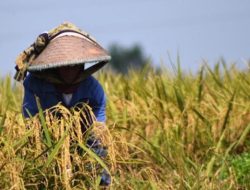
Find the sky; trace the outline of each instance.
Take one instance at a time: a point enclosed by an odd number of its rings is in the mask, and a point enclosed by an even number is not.
[[[177,56],[179,53],[182,69],[195,72],[199,69],[201,64],[205,61],[212,66],[222,57],[226,60],[228,64],[235,62],[241,68],[247,67],[246,63],[250,58],[250,0],[178,0],[128,0],[124,1],[114,0],[72,0],[74,1],[62,0],[58,1],[52,0],[34,1],[36,0],[2,0],[0,3],[0,23],[1,27],[0,34],[0,76],[8,74],[14,75],[15,59],[19,53],[32,44],[38,35],[55,27],[65,21],[70,21],[93,36],[106,49],[113,43],[118,43],[126,47],[129,47],[135,44],[140,44],[146,55],[150,57],[154,65],[164,65],[169,67],[171,61],[175,62]]]

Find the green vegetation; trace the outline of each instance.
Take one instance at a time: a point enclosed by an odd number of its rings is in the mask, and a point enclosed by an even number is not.
[[[118,73],[127,74],[131,69],[136,70],[140,69],[145,66],[145,65],[148,61],[148,58],[146,58],[145,54],[141,46],[136,44],[130,47],[124,47],[118,44],[111,44],[108,51],[109,52],[112,58],[110,64],[109,64],[112,69]]]
[[[95,133],[109,148],[109,157],[103,161],[85,146],[86,137],[82,137],[79,128],[79,111],[75,110],[69,111],[59,105],[50,112],[41,112],[31,120],[23,120],[21,113],[21,104],[23,91],[21,85],[16,84],[12,86],[9,76],[0,81],[0,189],[88,189],[99,189],[98,184],[100,179],[96,173],[103,168],[108,168],[113,178],[110,189],[222,189],[250,189],[250,75],[250,70],[241,71],[233,67],[228,68],[223,63],[212,69],[204,65],[197,74],[187,74],[182,71],[179,66],[172,72],[166,69],[156,71],[148,65],[139,71],[130,71],[126,76],[105,71],[99,73],[97,77],[102,84],[107,95],[107,119],[106,128],[100,127],[96,122],[92,128]],[[51,112],[59,112],[63,115],[59,120]],[[75,150],[79,147],[83,150],[81,154]]]

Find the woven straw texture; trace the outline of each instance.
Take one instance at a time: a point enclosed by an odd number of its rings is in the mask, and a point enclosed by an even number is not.
[[[87,39],[74,36],[62,36],[54,39],[50,41],[46,48],[39,54],[37,58],[32,61],[28,69],[29,71],[41,70],[49,68],[54,68],[62,66],[67,66],[80,64],[85,63],[98,62],[103,61],[107,61],[111,58],[105,49],[104,49],[99,45]]]

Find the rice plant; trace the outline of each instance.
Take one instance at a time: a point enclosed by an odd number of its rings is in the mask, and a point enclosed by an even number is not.
[[[100,180],[99,174],[101,170],[105,169],[112,175],[112,184],[108,189],[250,189],[250,171],[249,159],[250,143],[250,69],[240,70],[233,66],[227,67],[223,61],[212,68],[204,64],[197,74],[183,72],[180,67],[173,72],[168,69],[157,70],[148,65],[140,71],[131,71],[126,75],[115,74],[108,71],[103,71],[96,76],[102,84],[107,95],[107,120],[105,128],[97,122],[90,124],[86,134],[82,134],[80,126],[82,112],[76,109],[68,110],[59,104],[50,110],[41,111],[34,118],[27,120],[22,117],[21,110],[21,104],[23,93],[21,85],[16,84],[12,85],[10,77],[5,77],[0,83],[0,175],[1,179],[0,184],[0,189],[101,189],[98,185]],[[109,155],[105,160],[100,158],[86,145],[86,141],[93,132],[108,148]],[[94,118],[90,108],[86,105],[89,114]]]

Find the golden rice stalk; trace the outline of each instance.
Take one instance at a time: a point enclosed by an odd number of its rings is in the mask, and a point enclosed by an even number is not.
[[[114,140],[109,129],[105,124],[106,123],[99,122],[95,122],[92,130],[96,137],[101,140],[103,146],[106,146],[108,149],[108,153],[109,161],[111,165],[111,167],[110,165],[112,171],[115,171],[116,166],[117,168],[116,161],[116,152],[114,142]]]
[[[70,180],[72,176],[72,167],[70,157],[70,137],[67,135],[65,139],[62,147],[62,151],[61,155],[62,159],[62,169],[63,181],[65,189],[70,189]],[[64,123],[62,120],[60,128],[60,136],[63,136],[65,129]]]

